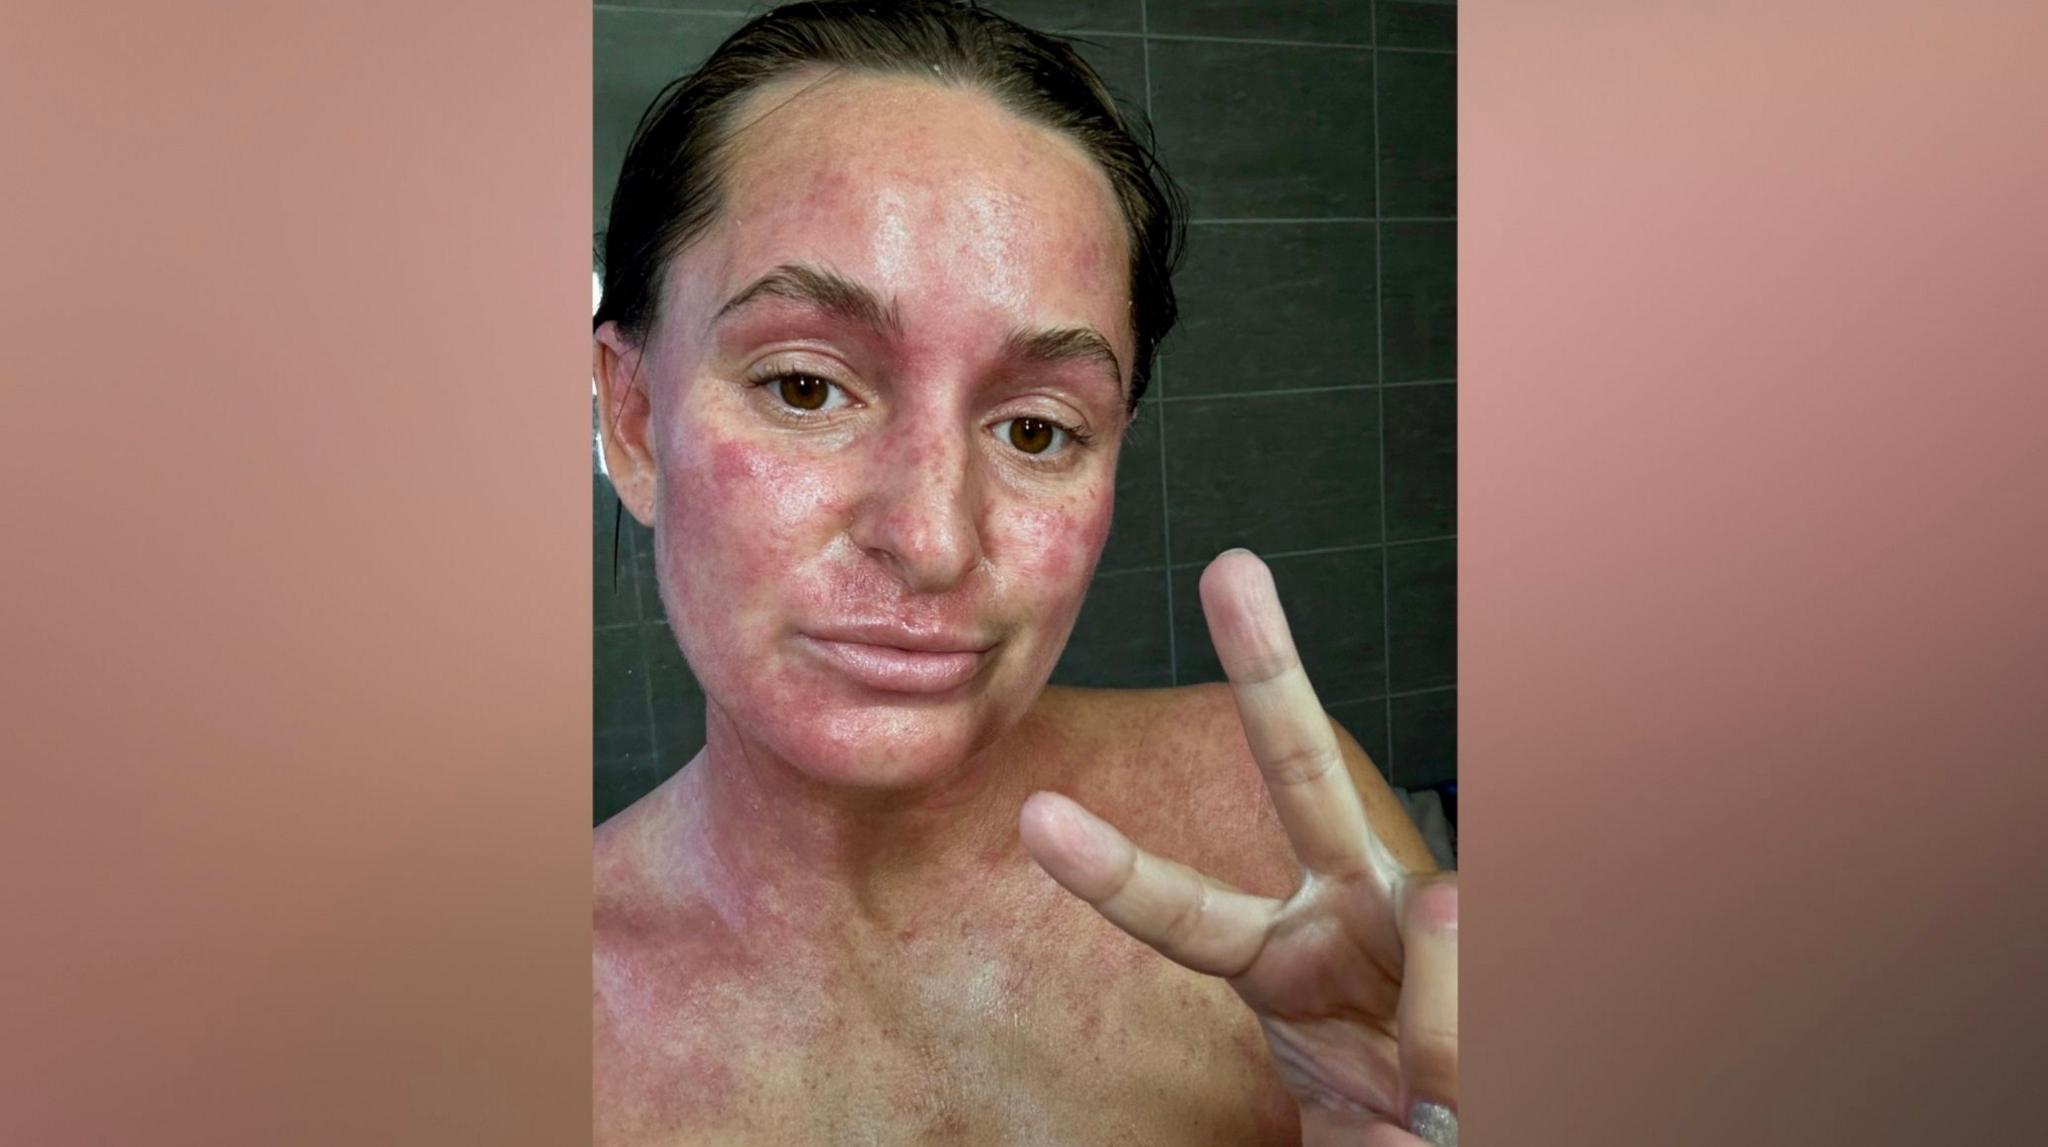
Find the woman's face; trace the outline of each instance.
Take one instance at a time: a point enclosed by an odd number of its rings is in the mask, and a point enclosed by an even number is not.
[[[1072,143],[1010,115],[981,94],[913,80],[843,75],[775,84],[749,100],[718,220],[671,268],[659,318],[638,366],[652,402],[649,435],[660,585],[677,638],[714,707],[741,734],[823,781],[885,789],[927,783],[1010,727],[1041,691],[1071,628],[1110,524],[1116,461],[1132,358],[1126,240],[1108,179]]]

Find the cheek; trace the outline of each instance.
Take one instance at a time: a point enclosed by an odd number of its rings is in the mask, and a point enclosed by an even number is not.
[[[821,463],[789,456],[768,445],[736,439],[705,438],[680,455],[679,480],[663,490],[672,493],[669,520],[686,530],[695,525],[723,529],[739,526],[741,533],[757,536],[780,535],[774,526],[792,526],[830,516],[843,509],[834,493],[835,484]]]
[[[1011,557],[1007,564],[1016,577],[1029,584],[1032,595],[1078,602],[1085,590],[1109,530],[1113,505],[1113,487],[1106,485],[1101,489],[1054,504],[1019,506],[1003,513],[1002,548]]]
[[[815,554],[818,540],[834,532],[847,510],[842,483],[835,481],[826,462],[791,456],[762,443],[702,436],[673,453],[664,473],[661,502],[663,590],[677,608],[673,616],[710,619],[725,610],[743,610],[746,601],[795,569],[806,548]]]
[[[710,502],[726,519],[755,523],[752,532],[780,533],[773,526],[793,527],[834,518],[845,509],[826,463],[818,459],[793,456],[765,444],[735,440],[711,440],[706,446],[705,484]]]

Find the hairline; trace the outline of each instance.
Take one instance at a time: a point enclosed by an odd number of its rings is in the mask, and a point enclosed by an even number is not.
[[[1115,229],[1123,239],[1123,313],[1135,354],[1128,373],[1118,368],[1119,393],[1128,413],[1135,412],[1138,359],[1144,356],[1137,320],[1137,257],[1142,242],[1135,221],[1107,167],[1069,131],[1032,114],[1009,99],[994,85],[976,77],[908,67],[812,60],[741,91],[709,126],[713,138],[707,150],[706,209],[702,223],[662,252],[654,265],[647,319],[641,332],[624,332],[643,346],[651,343],[664,316],[670,271],[726,217],[731,183],[744,135],[770,116],[823,85],[838,79],[901,79],[980,94],[1001,111],[1066,147],[1098,181],[1098,189],[1107,195]],[[747,110],[779,88],[798,85],[782,102],[748,119]]]

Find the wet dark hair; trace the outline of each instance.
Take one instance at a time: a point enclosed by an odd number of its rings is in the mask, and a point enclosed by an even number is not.
[[[642,343],[655,322],[667,267],[717,217],[739,109],[749,93],[767,83],[819,65],[870,74],[911,76],[978,89],[1027,122],[1053,130],[1077,144],[1107,175],[1121,210],[1130,249],[1131,320],[1136,342],[1129,401],[1133,410],[1147,385],[1156,348],[1178,317],[1171,277],[1184,243],[1184,199],[1153,156],[1150,125],[1126,120],[1098,75],[1065,40],[1038,32],[973,4],[947,0],[808,0],[777,7],[749,21],[722,44],[699,69],[669,84],[641,118],[625,157],[600,243],[601,302],[593,325],[614,321],[629,339]]]

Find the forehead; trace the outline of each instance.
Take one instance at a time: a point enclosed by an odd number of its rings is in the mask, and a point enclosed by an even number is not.
[[[1126,352],[1129,344],[1128,244],[1114,193],[1101,168],[1067,137],[1024,121],[979,91],[916,79],[833,72],[784,79],[753,93],[739,111],[719,219],[679,269],[677,286],[711,307],[770,268],[794,262],[819,263],[899,303],[910,321],[1003,320],[1015,325],[1094,325]]]

